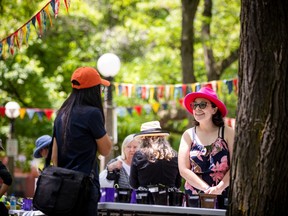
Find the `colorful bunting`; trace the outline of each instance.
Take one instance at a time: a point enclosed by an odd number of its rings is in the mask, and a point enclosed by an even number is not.
[[[24,39],[25,44],[28,45],[28,41],[30,33],[30,22],[34,26],[36,31],[38,31],[37,33],[38,37],[42,37],[44,32],[46,31],[47,21],[47,16],[48,16],[50,24],[51,27],[52,25],[52,21],[49,10],[48,6],[50,5],[54,14],[54,17],[57,18],[60,4],[60,0],[50,0],[39,12],[18,29],[16,31],[5,38],[0,40],[0,57],[6,58],[5,57],[5,50],[6,50],[5,46],[8,46],[8,52],[12,55],[14,55],[16,46],[19,49],[21,48],[23,40]],[[70,5],[70,1],[68,0],[64,0],[64,4],[68,13],[68,8]],[[15,47],[14,45],[15,43],[16,45]]]
[[[124,117],[128,114],[132,116],[134,111],[137,115],[149,114],[153,111],[154,113],[158,113],[160,109],[165,110],[178,107],[179,106],[184,108],[183,103],[183,99],[185,95],[191,92],[195,91],[203,86],[209,86],[218,92],[218,96],[223,97],[223,88],[225,85],[230,95],[234,91],[237,96],[238,88],[238,82],[237,78],[232,80],[221,80],[202,83],[184,84],[179,84],[173,85],[169,84],[165,85],[139,85],[114,83],[114,88],[115,94],[119,96],[132,97],[136,97],[141,98],[149,103],[149,104],[140,105],[134,104],[128,107],[124,107],[118,106],[116,109],[117,116]],[[56,110],[49,108],[45,109],[33,108],[20,108],[20,118],[23,119],[27,115],[30,120],[34,118],[35,112],[41,122],[45,116],[50,122],[54,113],[56,113]],[[0,107],[0,117],[5,117],[5,107]],[[232,127],[235,126],[235,122],[231,121],[226,123]]]
[[[173,100],[177,100],[184,97],[188,93],[198,91],[202,86],[207,86],[213,89],[218,93],[221,98],[223,95],[222,86],[226,86],[230,95],[234,89],[236,95],[238,91],[238,82],[236,78],[232,80],[222,80],[199,83],[185,84],[177,84],[171,85],[173,84],[161,85],[146,85],[119,83],[114,83],[115,91],[116,96],[124,96],[130,98],[134,97],[146,100],[151,103],[155,100],[159,102],[164,100],[168,101]]]

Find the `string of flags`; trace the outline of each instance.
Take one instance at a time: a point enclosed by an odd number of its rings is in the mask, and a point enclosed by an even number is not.
[[[237,95],[238,87],[238,79],[232,79],[230,80],[221,80],[205,82],[200,83],[182,84],[177,84],[149,85],[129,84],[121,83],[114,83],[115,90],[116,96],[124,96],[130,98],[134,97],[149,101],[153,101],[154,100],[159,101],[163,100],[167,101],[171,100],[175,100],[183,98],[187,93],[199,91],[202,86],[208,86],[218,93],[220,97],[223,95],[223,89],[226,85],[229,95],[234,91]]]
[[[171,85],[173,84],[157,85],[145,85],[113,83],[116,96],[133,97],[137,97],[144,100],[147,103],[143,105],[136,104],[132,104],[129,106],[118,106],[114,108],[118,117],[124,117],[127,115],[131,115],[131,116],[135,114],[139,116],[152,113],[158,114],[157,113],[162,110],[167,110],[178,106],[182,106],[183,99],[186,94],[197,91],[204,86],[209,86],[215,90],[219,96],[224,97],[223,92],[226,87],[229,95],[234,92],[237,96],[238,86],[238,79],[234,79],[230,80],[223,80],[189,84],[179,84]],[[53,120],[56,115],[57,110],[49,108],[42,109],[38,108],[20,108],[20,118],[23,119],[26,115],[31,121],[36,115],[41,122],[45,116],[49,120]],[[0,105],[0,117],[5,117],[5,107]],[[235,120],[231,119],[226,123],[231,126],[235,125]],[[153,98],[153,100],[149,99]]]
[[[0,58],[2,55],[4,59],[5,58],[7,53],[8,54],[14,55],[16,47],[20,50],[23,44],[23,43],[27,46],[28,46],[28,42],[31,34],[31,25],[34,26],[34,27],[39,38],[41,38],[46,31],[48,23],[52,27],[53,23],[52,22],[52,17],[51,13],[55,14],[54,15],[54,18],[57,18],[59,11],[60,4],[60,0],[49,0],[47,4],[30,19],[24,24],[14,32],[5,38],[1,39],[0,42]],[[63,0],[66,8],[67,12],[70,5],[70,0]]]

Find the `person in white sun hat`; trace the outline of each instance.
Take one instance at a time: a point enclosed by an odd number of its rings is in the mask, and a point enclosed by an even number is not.
[[[170,145],[167,139],[170,133],[162,129],[159,121],[151,121],[142,124],[140,133],[135,134],[135,139],[138,140],[140,149],[134,154],[132,161],[130,173],[130,185],[135,189],[142,187],[146,187],[150,185],[163,185],[167,187],[175,188],[179,188],[181,185],[181,177],[178,168],[178,160],[177,153]]]

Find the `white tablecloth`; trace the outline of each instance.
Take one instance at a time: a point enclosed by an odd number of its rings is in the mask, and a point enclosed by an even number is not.
[[[16,210],[9,210],[9,215],[25,216],[41,216],[46,215],[44,214],[40,211],[32,211]]]

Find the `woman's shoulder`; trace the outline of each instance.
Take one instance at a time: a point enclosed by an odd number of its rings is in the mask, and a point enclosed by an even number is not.
[[[194,133],[195,129],[194,128],[196,127],[192,127],[187,129],[186,129],[183,134],[184,135],[190,135]]]

